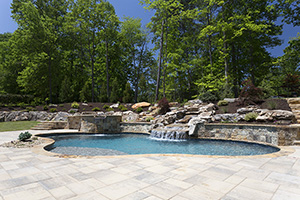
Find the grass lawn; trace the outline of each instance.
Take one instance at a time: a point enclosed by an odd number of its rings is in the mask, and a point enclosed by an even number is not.
[[[34,121],[18,121],[16,122],[0,122],[0,132],[9,131],[23,130],[27,130],[39,123],[40,122]]]

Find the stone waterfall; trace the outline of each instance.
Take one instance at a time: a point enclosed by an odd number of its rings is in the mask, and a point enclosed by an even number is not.
[[[167,126],[165,127],[151,130],[150,138],[156,139],[167,140],[184,140],[189,138],[189,130],[187,127],[181,126]]]

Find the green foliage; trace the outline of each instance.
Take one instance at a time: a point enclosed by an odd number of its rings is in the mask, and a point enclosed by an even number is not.
[[[75,102],[74,101],[71,105],[71,108],[79,109],[79,103]]]
[[[119,109],[124,112],[125,111],[129,110],[123,105],[119,105],[118,108]]]
[[[219,106],[227,106],[228,105],[228,101],[224,100],[220,100],[217,104]]]
[[[23,132],[20,133],[18,139],[21,141],[25,141],[31,138],[32,134],[31,134],[27,131],[23,133]]]
[[[102,110],[98,107],[95,107],[91,110],[94,111],[99,111]]]
[[[121,91],[120,86],[118,82],[118,80],[119,79],[115,78],[112,83],[112,89],[110,97],[110,101],[114,103],[118,102],[120,99],[121,95]]]
[[[19,103],[16,105],[19,106],[19,107],[25,109],[23,108],[27,108],[25,107],[28,105],[23,102]]]
[[[74,109],[70,110],[69,109],[69,113],[76,113],[76,110],[72,110]]]
[[[48,106],[49,105],[44,105],[43,107],[43,111],[44,109],[45,111],[49,109]]]
[[[31,111],[35,111],[36,109],[32,107],[26,107],[26,111],[29,111],[27,112]]]
[[[153,120],[155,118],[151,117],[147,117],[146,120],[146,122],[149,122]]]
[[[203,92],[199,94],[199,99],[203,101],[204,102],[214,102],[219,100],[219,98],[217,94],[215,94],[217,93],[212,91],[206,90],[208,91],[203,91]]]
[[[114,111],[114,109],[109,107],[110,108],[108,108],[105,110],[109,112],[110,111]]]
[[[52,113],[57,112],[57,109],[55,108],[51,108],[49,111]]]
[[[0,94],[0,103],[15,103],[13,104],[20,103],[25,103],[23,104],[31,102],[33,100],[33,96],[29,95],[25,95],[11,94]]]
[[[249,112],[251,113],[247,113],[245,116],[245,120],[248,122],[250,122],[255,121],[258,116],[258,114],[253,112]]]
[[[106,109],[111,108],[109,106],[105,104],[103,107],[103,109]]]
[[[274,101],[268,101],[267,104],[269,106],[267,106],[269,110],[275,110],[277,107],[277,103]]]
[[[125,90],[123,92],[123,99],[122,99],[124,103],[129,103],[133,101],[133,92],[130,86],[130,84],[128,81],[125,86]]]
[[[134,111],[138,113],[139,113],[143,112],[143,108],[139,107]]]

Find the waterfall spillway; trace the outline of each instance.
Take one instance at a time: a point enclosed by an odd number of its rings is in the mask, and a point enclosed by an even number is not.
[[[188,131],[186,128],[180,127],[163,127],[165,128],[155,129],[151,131],[150,138],[156,139],[167,140],[184,140],[189,138]]]

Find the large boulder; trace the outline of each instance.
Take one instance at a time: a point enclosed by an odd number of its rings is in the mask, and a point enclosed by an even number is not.
[[[131,111],[125,111],[127,112],[123,112],[122,119],[123,122],[136,122],[138,120],[139,116],[138,114]]]
[[[137,104],[132,105],[132,109],[136,109],[140,107],[143,107],[141,108],[145,107],[149,107],[151,104],[147,102],[141,102],[139,103],[135,103]]]
[[[237,113],[242,114],[246,114],[251,112],[255,112],[259,109],[255,106],[250,106],[242,108],[241,108],[237,110]]]
[[[208,112],[212,111],[216,109],[216,105],[212,103],[209,104],[204,106],[201,106],[199,109],[200,114],[202,112]]]
[[[189,135],[193,135],[196,136],[198,132],[197,124],[204,124],[205,120],[202,119],[198,117],[194,117],[196,118],[192,118],[189,122],[188,124],[189,126]]]
[[[51,121],[67,121],[68,117],[69,115],[70,117],[70,114],[66,112],[58,112],[56,115]]]
[[[272,110],[273,114],[272,112],[272,116],[274,119],[283,120],[292,120],[294,118],[294,114],[290,111],[282,110]]]

